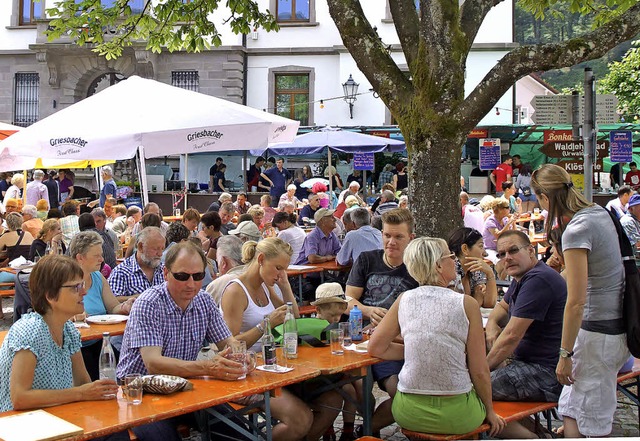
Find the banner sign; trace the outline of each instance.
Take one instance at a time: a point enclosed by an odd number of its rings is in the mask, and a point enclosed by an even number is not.
[[[479,164],[480,170],[493,170],[499,166],[501,162],[501,147],[499,138],[484,138],[479,140]]]
[[[632,148],[633,140],[631,131],[610,131],[610,158],[611,162],[622,163],[627,163],[632,161]]]
[[[353,153],[353,170],[374,170],[375,166],[374,159],[374,153]]]

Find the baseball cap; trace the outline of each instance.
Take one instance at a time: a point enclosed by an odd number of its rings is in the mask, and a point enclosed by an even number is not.
[[[632,195],[628,203],[628,207],[637,206],[635,205],[640,205],[640,196],[639,194],[635,194],[633,195]]]
[[[334,215],[332,214],[336,211],[334,209],[320,208],[315,212],[314,216],[314,220],[317,224],[323,217]]]
[[[257,226],[253,221],[248,220],[239,223],[235,229],[229,231],[228,233],[232,235],[237,235],[242,234],[251,238],[252,239],[257,240],[261,238],[261,234]]]

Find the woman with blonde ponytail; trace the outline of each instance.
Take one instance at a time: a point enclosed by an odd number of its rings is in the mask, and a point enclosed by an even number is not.
[[[629,356],[622,316],[622,301],[624,286],[624,272],[618,238],[613,221],[605,209],[589,202],[574,186],[570,176],[562,167],[546,163],[532,173],[531,186],[542,208],[549,211],[545,232],[549,235],[555,223],[562,233],[562,245],[568,294],[564,314],[562,338],[556,374],[559,382],[565,386],[559,400],[559,412],[564,416],[564,434],[565,438],[592,437],[605,437],[611,432],[613,417],[617,404],[616,395],[616,374]]]

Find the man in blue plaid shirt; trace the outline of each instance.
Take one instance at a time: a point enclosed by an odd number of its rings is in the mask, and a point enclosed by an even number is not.
[[[149,288],[164,282],[163,271],[164,267],[161,261],[165,246],[165,238],[159,227],[147,227],[140,232],[137,240],[135,253],[113,269],[108,279],[109,284],[115,296],[122,302],[131,297],[136,297]]]
[[[223,348],[235,340],[225,323],[219,310],[208,293],[201,289],[204,276],[206,259],[202,249],[189,242],[182,242],[172,247],[167,254],[163,271],[165,282],[150,288],[137,298],[132,308],[124,335],[120,359],[117,368],[117,376],[120,380],[129,373],[174,375],[185,377],[207,376],[223,380],[236,380],[244,373],[242,364],[225,358],[229,350]],[[173,439],[176,424],[184,422],[183,418],[163,421],[133,429],[139,439]],[[204,341],[215,343],[221,352],[211,359],[195,361]]]

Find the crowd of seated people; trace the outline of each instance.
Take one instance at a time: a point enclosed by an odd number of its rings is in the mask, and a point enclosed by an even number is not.
[[[493,401],[559,401],[566,436],[606,436],[611,430],[611,417],[615,409],[615,373],[630,356],[621,336],[619,302],[602,302],[599,291],[618,299],[623,285],[618,247],[603,210],[581,199],[567,175],[551,165],[533,171],[524,163],[515,179],[500,179],[501,196],[485,196],[479,203],[466,193],[460,193],[461,219],[477,222],[454,230],[445,238],[416,237],[410,199],[393,185],[404,185],[405,165],[381,187],[376,207],[369,207],[358,180],[347,181],[333,205],[326,188],[300,186],[311,177],[298,172],[295,183],[278,183],[279,163],[265,177],[284,186],[281,195],[266,194],[253,206],[245,194],[221,193],[204,214],[190,207],[179,220],[166,224],[156,203],[129,210],[107,200],[108,206],[81,215],[74,199],[63,203],[64,217],[46,219],[35,236],[27,232],[24,223],[39,218],[37,207],[13,208],[13,198],[7,199],[6,232],[0,239],[1,250],[28,244],[28,257],[38,258],[34,280],[52,280],[46,290],[32,288],[34,312],[16,322],[0,351],[1,388],[7,391],[1,410],[30,408],[75,401],[74,388],[86,388],[88,399],[104,399],[114,385],[97,379],[98,341],[80,342],[64,322],[104,313],[130,315],[125,335],[112,339],[118,356],[117,377],[136,372],[236,380],[243,372],[239,365],[227,357],[229,344],[243,340],[248,348],[259,351],[263,317],[268,316],[273,327],[282,324],[288,301],[298,317],[298,305],[317,304],[319,317],[330,322],[345,321],[354,306],[361,310],[366,328],[372,332],[368,352],[384,360],[372,366],[373,378],[385,395],[374,409],[372,423],[374,435],[393,422],[413,431],[448,434],[467,433],[487,421],[490,435],[503,438],[545,437],[544,430],[528,418],[508,424],[493,411]],[[344,393],[362,401],[362,382],[354,382],[352,389],[308,395],[299,387],[288,388],[271,401],[274,440],[331,438],[333,422],[341,409],[353,411],[343,399]],[[50,363],[46,359],[33,361],[39,344],[56,344],[59,337],[74,340],[57,362],[66,367],[63,378],[51,385],[39,377],[39,363]],[[540,260],[521,216],[541,208],[550,246],[548,260]],[[191,414],[180,418],[156,422],[134,429],[138,439],[178,439],[176,424],[196,425]],[[640,222],[633,224],[640,200],[621,192],[614,205],[623,208],[622,223],[633,245],[640,243]],[[325,286],[317,273],[300,279],[286,277],[289,265],[335,265],[335,272],[324,274]],[[341,441],[356,439],[359,431],[347,415]],[[334,283],[346,300],[319,301]],[[83,299],[83,305],[61,310],[58,298]],[[204,361],[198,357],[205,341],[218,353]],[[616,283],[603,286],[601,272],[606,271]],[[116,262],[115,253],[126,242],[124,260]],[[31,393],[40,389],[58,389],[60,395]],[[10,375],[16,366],[37,374]],[[582,368],[596,361],[603,366],[587,373]],[[64,278],[50,273],[61,266],[68,270]],[[501,296],[497,279],[511,283]],[[32,348],[22,342],[38,337]],[[597,394],[588,388],[598,383]]]

